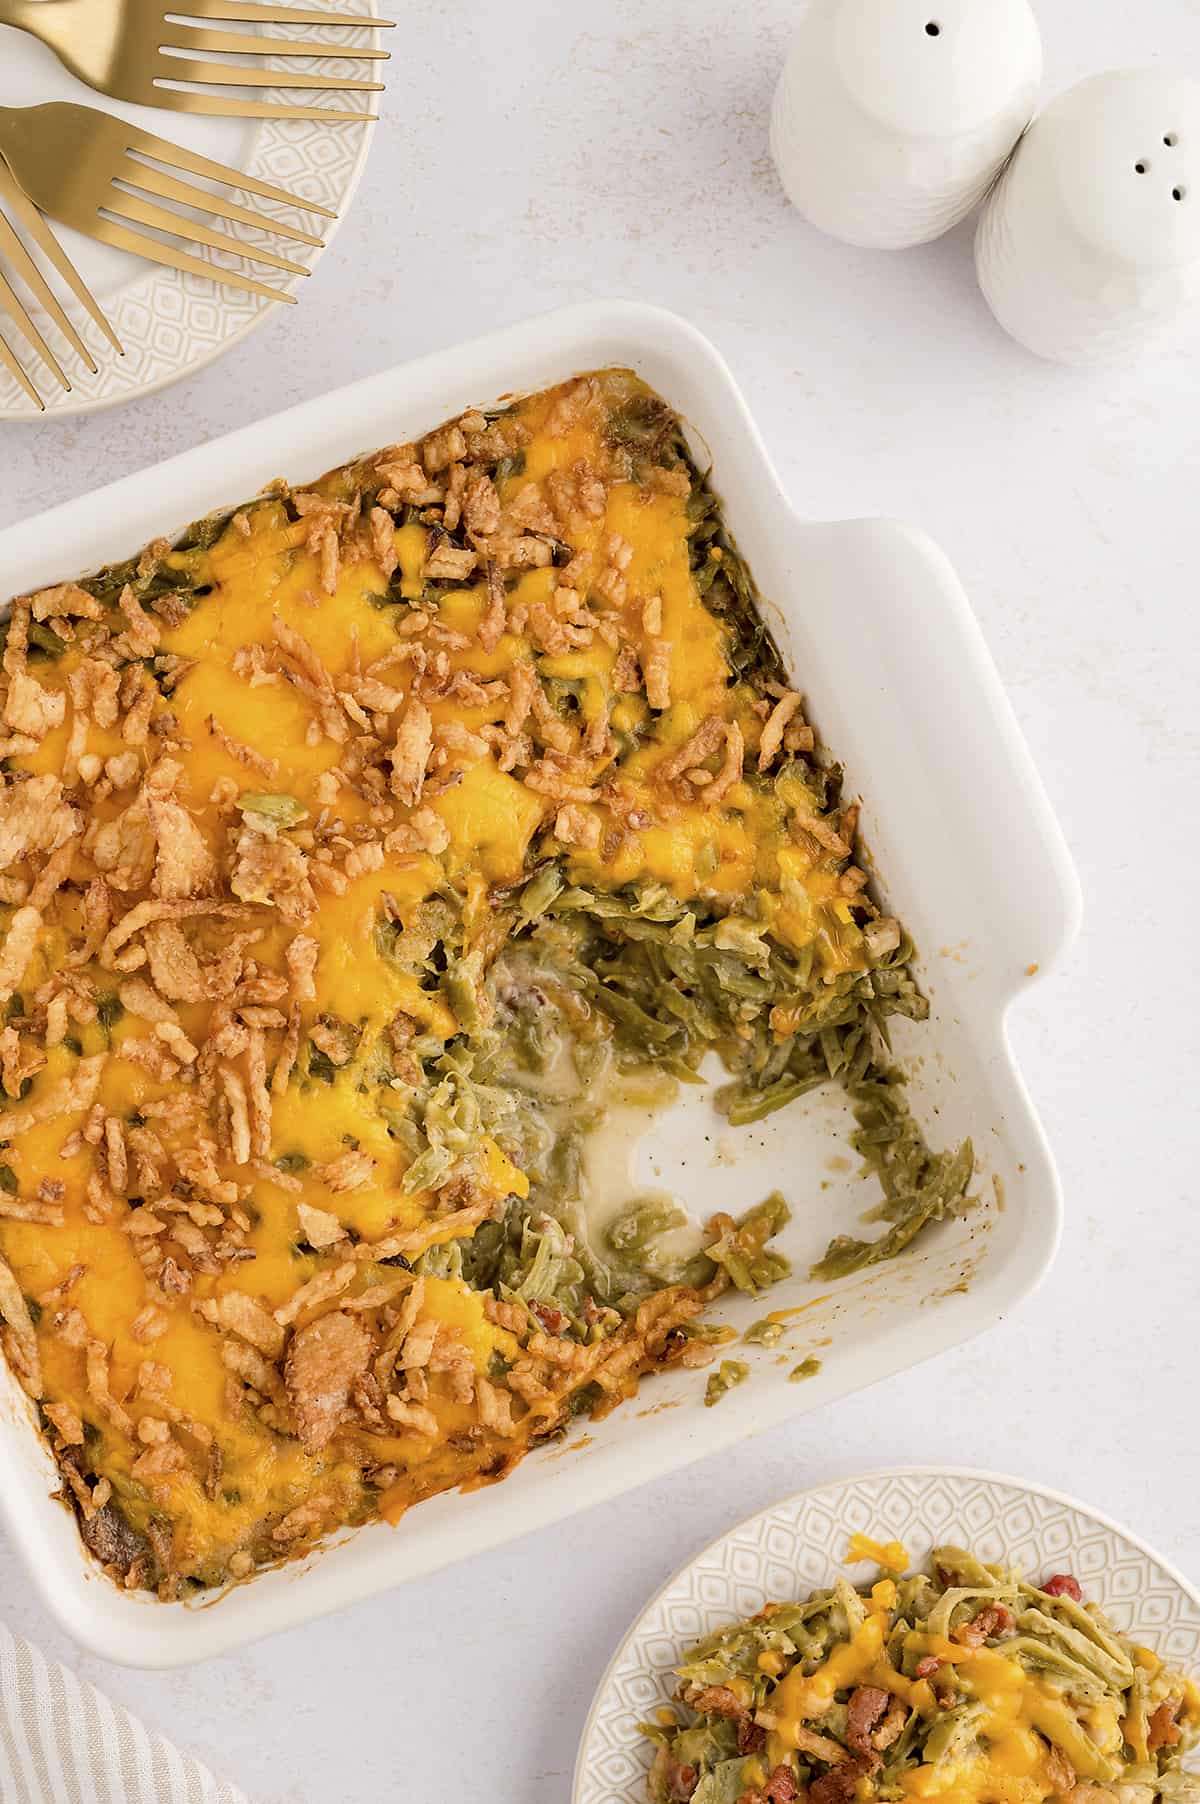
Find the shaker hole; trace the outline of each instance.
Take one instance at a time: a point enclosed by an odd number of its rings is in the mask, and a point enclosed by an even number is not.
[[[1178,143],[1178,135],[1172,131],[1164,135],[1163,141],[1164,145],[1170,148],[1176,147]]]
[[[1172,198],[1178,202],[1182,201],[1185,197],[1186,190],[1180,187],[1177,187],[1172,190]]]
[[[931,21],[926,23],[925,28],[926,34],[931,37],[936,37],[940,35],[941,27],[937,22]]]
[[[1135,171],[1140,175],[1144,175],[1147,171],[1148,166],[1144,161],[1140,161],[1135,164]]]

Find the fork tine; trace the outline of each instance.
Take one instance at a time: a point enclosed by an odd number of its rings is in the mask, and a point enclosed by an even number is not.
[[[0,273],[0,305],[50,370],[63,389],[70,392],[72,386],[65,372],[16,293],[4,276]]]
[[[59,329],[72,348],[85,362],[93,374],[98,373],[98,367],[86,345],[5,214],[0,209],[0,250]]]
[[[147,157],[169,167],[186,170],[192,174],[335,220],[339,215],[322,205],[262,181],[231,167],[185,149],[181,146],[136,128],[129,128],[127,140],[128,149],[140,157]],[[199,100],[217,97],[194,96]]]
[[[34,203],[26,196],[0,156],[0,184],[4,189],[8,202],[46,257],[54,266],[120,356],[124,356],[124,348],[108,320]]]
[[[154,86],[165,88],[171,95],[171,99],[163,103],[175,110],[196,115],[362,125],[376,122],[378,116],[372,113],[348,112],[316,107],[294,106],[284,103],[232,99],[195,90],[171,86],[156,77]],[[301,202],[311,210],[327,212],[313,203]],[[272,74],[271,85],[277,79]],[[241,180],[243,186],[251,185]]]
[[[181,34],[186,33],[186,42],[163,43],[162,49],[201,51],[208,54],[277,55],[289,57],[330,57],[361,60],[367,59],[390,60],[390,51],[374,48],[350,48],[319,41],[292,41],[276,36],[215,31],[196,26],[174,23],[170,29]]]
[[[0,361],[10,372],[26,394],[40,412],[45,413],[45,404],[5,339],[0,334]]]
[[[118,172],[120,181],[131,186],[232,221],[252,226],[284,238],[320,249],[324,242],[319,236],[304,232],[267,214],[243,207],[211,191],[173,177],[147,163],[127,157]]]
[[[355,12],[325,12],[283,5],[258,4],[256,0],[194,0],[193,4],[182,5],[175,9],[181,17],[270,24],[297,24],[314,27],[343,27],[355,25],[394,29],[394,22]]]
[[[300,71],[269,70],[223,63],[194,60],[189,57],[172,57],[170,75],[162,74],[156,78],[156,86],[178,82],[205,83],[227,86],[247,86],[277,88],[302,88],[333,92],[382,92],[384,83],[351,78],[319,76]]]
[[[104,202],[105,210],[128,221],[170,234],[187,242],[197,243],[272,267],[291,275],[307,275],[311,273],[305,266],[243,240],[217,232],[170,210],[119,189],[111,188]]]
[[[92,235],[111,246],[178,270],[205,278],[219,284],[274,301],[295,304],[296,297],[283,290],[274,288],[167,245],[159,240],[97,214],[89,228]]]

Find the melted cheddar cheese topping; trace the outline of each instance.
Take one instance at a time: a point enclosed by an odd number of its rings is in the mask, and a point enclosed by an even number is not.
[[[8,1209],[0,1198],[0,1252],[31,1308],[34,1341],[9,1310],[9,1350],[41,1400],[75,1497],[108,1563],[121,1564],[114,1510],[152,1577],[233,1578],[333,1527],[502,1470],[556,1418],[564,1382],[534,1323],[448,1276],[407,1281],[426,1249],[468,1237],[529,1191],[529,1177],[493,1137],[478,1134],[449,1194],[443,1185],[405,1181],[419,1154],[388,1107],[418,1085],[412,1050],[455,1041],[465,1003],[437,965],[381,952],[381,933],[435,955],[441,909],[461,920],[460,981],[475,998],[504,931],[503,899],[549,858],[593,891],[657,885],[735,915],[744,909],[792,949],[811,949],[817,986],[866,969],[861,901],[835,834],[792,829],[822,819],[801,767],[770,782],[755,767],[765,734],[803,717],[734,673],[735,630],[706,605],[692,557],[688,482],[660,480],[612,450],[605,423],[648,391],[613,371],[336,473],[300,496],[277,494],[243,509],[211,543],[157,555],[158,577],[102,618],[81,589],[36,596],[18,620],[63,642],[41,661],[9,634],[8,809],[37,792],[59,845],[14,830],[6,874],[8,1049]],[[65,844],[65,866],[18,958],[18,909]],[[450,509],[475,522],[469,549],[448,537]],[[526,1363],[523,1395],[507,1383]]]

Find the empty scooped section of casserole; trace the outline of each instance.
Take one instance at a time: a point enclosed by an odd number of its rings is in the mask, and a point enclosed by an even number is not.
[[[854,858],[855,821],[755,606],[752,586],[670,408],[627,371],[604,371],[359,460],[308,488],[273,492],[121,566],[16,601],[4,650],[0,874],[0,1309],[8,1357],[37,1401],[87,1540],[122,1581],[174,1594],[181,1582],[220,1583],[308,1547],[326,1530],[403,1510],[446,1487],[496,1479],[576,1411],[610,1409],[655,1365],[703,1362],[717,1342],[697,1317],[727,1285],[757,1290],[785,1268],[768,1244],[787,1216],[773,1197],[739,1224],[719,1212],[682,1241],[672,1208],[636,1198],[601,1229],[589,1223],[587,1137],[632,1083],[659,1106],[715,1052],[730,1074],[720,1102],[736,1125],[832,1080],[845,1086],[859,1115],[858,1145],[883,1182],[879,1239],[834,1241],[823,1269],[832,1276],[902,1249],[927,1222],[963,1205],[972,1151],[931,1152],[912,1121],[887,1055],[886,1018],[924,1013],[901,926],[881,913]]]

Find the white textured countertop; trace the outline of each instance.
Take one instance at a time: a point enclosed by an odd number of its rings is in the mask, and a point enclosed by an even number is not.
[[[737,9],[720,0],[512,0],[504,7],[408,0],[396,41],[391,95],[358,203],[294,314],[278,315],[225,360],[152,401],[80,422],[0,429],[0,522],[7,522],[373,369],[560,303],[609,294],[658,301],[692,318],[727,355],[797,503],[816,518],[881,513],[918,522],[946,547],[972,598],[1078,860],[1087,903],[1084,933],[1067,966],[1021,1005],[1012,1033],[1062,1167],[1068,1203],[1065,1243],[1049,1283],[1015,1318],[959,1352],[547,1532],[250,1651],[177,1675],[141,1675],[78,1657],[44,1617],[15,1558],[0,1542],[0,1614],[241,1784],[259,1804],[562,1803],[592,1688],[626,1622],[681,1559],[740,1517],[816,1480],[908,1460],[991,1466],[1069,1490],[1121,1520],[1193,1575],[1200,1575],[1200,1418],[1196,1389],[1200,1032],[1195,951],[1200,644],[1200,330],[1156,362],[1113,374],[1074,374],[1032,361],[995,328],[974,286],[968,231],[911,253],[857,253],[819,237],[788,210],[766,151],[765,115],[793,9],[782,0]],[[1156,59],[1200,70],[1198,0],[1044,0],[1048,88],[1102,67]]]

